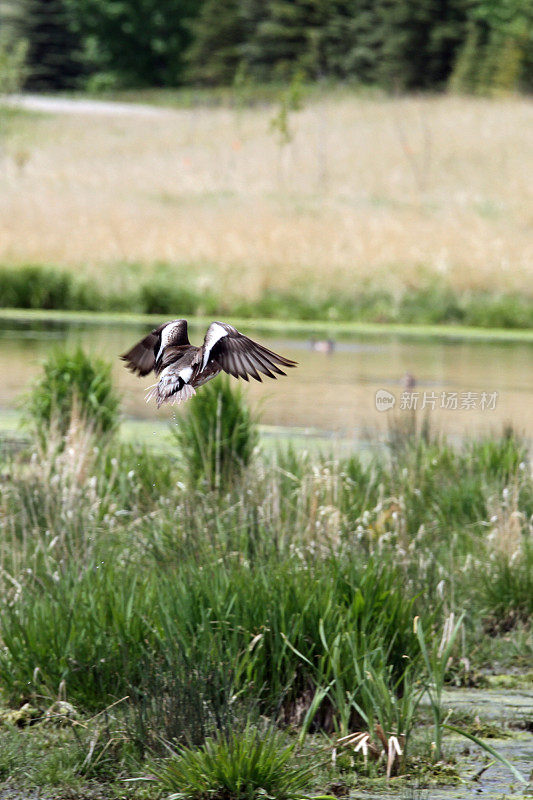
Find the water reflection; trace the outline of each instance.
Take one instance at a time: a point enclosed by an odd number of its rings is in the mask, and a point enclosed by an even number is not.
[[[385,432],[392,417],[400,418],[408,412],[405,392],[415,394],[418,411],[428,414],[435,428],[454,436],[497,430],[509,422],[529,437],[533,437],[533,345],[525,343],[485,343],[460,341],[403,341],[396,338],[385,339],[365,338],[336,342],[332,351],[322,350],[305,339],[273,338],[253,333],[254,337],[270,348],[298,361],[299,367],[275,383],[267,379],[261,385],[252,380],[246,387],[252,405],[260,411],[261,420],[268,425],[327,431],[348,437],[360,437],[364,431]],[[0,366],[3,378],[0,384],[0,411],[11,409],[39,371],[41,362],[53,347],[77,344],[112,361],[115,379],[122,395],[125,414],[132,418],[148,420],[165,419],[181,413],[181,408],[163,408],[159,411],[144,402],[144,391],[154,378],[138,379],[127,371],[117,357],[149,328],[142,326],[12,322],[0,321]],[[376,394],[380,389],[389,392],[395,399],[393,410],[379,411],[376,407]],[[482,407],[482,396],[497,393],[495,408]],[[191,328],[191,340],[199,344],[206,330]],[[447,398],[457,393],[457,407],[445,407]],[[407,374],[413,375],[416,384],[410,387],[404,382]],[[467,394],[470,398],[469,405],[462,402]]]

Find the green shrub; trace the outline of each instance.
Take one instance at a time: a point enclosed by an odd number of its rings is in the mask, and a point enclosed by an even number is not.
[[[163,790],[176,792],[175,796],[195,800],[204,800],[208,797],[227,798],[234,800],[255,800],[261,797],[269,797],[278,800],[295,800],[305,795],[312,780],[315,768],[314,764],[303,766],[295,759],[295,744],[287,744],[281,733],[272,730],[264,734],[247,726],[243,731],[208,739],[203,746],[197,749],[182,747],[162,765],[152,765],[152,771],[158,779]]]
[[[39,265],[0,269],[0,306],[7,307],[68,310],[121,311],[136,311],[173,317],[179,314],[193,316],[222,316],[231,312],[234,318],[268,318],[284,320],[393,322],[419,324],[462,324],[480,327],[515,328],[529,328],[533,326],[533,304],[529,295],[495,294],[479,291],[463,295],[440,281],[429,280],[425,274],[418,288],[407,287],[398,296],[366,282],[352,291],[315,291],[305,288],[282,290],[267,289],[253,300],[229,295],[220,296],[210,289],[204,289],[191,282],[183,266],[159,264],[157,277],[138,286],[138,280],[132,281],[131,274],[142,276],[143,265],[130,263],[128,280],[118,279],[114,284],[106,281],[105,291],[95,280],[80,281],[70,273]]]
[[[219,308],[216,298],[210,293],[183,284],[176,286],[173,277],[169,275],[165,281],[158,280],[143,284],[140,289],[140,306],[143,313],[169,315],[173,317],[177,315],[196,315],[200,316],[215,313]]]
[[[84,84],[84,89],[87,94],[92,95],[100,95],[111,94],[115,91],[120,88],[120,81],[117,75],[113,72],[109,71],[110,72],[96,72],[88,76]]]
[[[341,680],[358,700],[358,665],[367,656],[369,665],[380,671],[391,669],[391,678],[397,682],[405,672],[405,656],[413,656],[416,643],[412,635],[413,601],[403,585],[401,573],[387,563],[379,564],[372,558],[365,564],[348,552],[340,556],[315,561],[310,553],[306,559],[301,553],[281,558],[273,552],[270,556],[259,556],[251,563],[230,553],[221,558],[205,555],[197,565],[191,564],[160,581],[159,591],[160,627],[166,650],[178,642],[192,664],[211,653],[219,663],[228,660],[233,666],[236,691],[251,691],[258,701],[261,712],[270,713],[283,704],[288,717],[311,687],[323,686],[333,682],[339,690],[336,696],[341,704]],[[330,697],[334,716],[342,712],[332,690]],[[335,658],[342,666],[342,676],[335,666]]]
[[[230,697],[254,698],[260,712],[273,713],[283,705],[288,718],[314,687],[333,685],[328,703],[335,717],[343,713],[346,701],[341,687],[348,687],[355,702],[361,702],[360,671],[363,663],[396,684],[405,672],[405,656],[414,656],[413,603],[398,571],[373,559],[365,566],[347,554],[338,558],[302,561],[300,555],[256,556],[252,566],[236,552],[224,554],[215,544],[211,557],[207,548],[197,563],[191,558],[178,565],[154,565],[129,544],[126,556],[117,549],[120,539],[117,533],[101,540],[90,558],[59,558],[44,572],[41,560],[32,559],[33,573],[20,575],[21,592],[14,598],[6,593],[0,613],[0,678],[8,696],[15,701],[44,686],[53,694],[63,680],[70,700],[81,707],[98,708],[123,696],[145,698],[149,708],[140,709],[137,720],[147,729],[158,707],[149,699],[156,695],[165,700],[165,725],[173,736],[198,741],[198,730],[209,730],[208,719],[227,715]],[[205,710],[193,717],[192,708],[196,700]],[[43,535],[36,548],[49,546],[51,538]],[[187,702],[173,693],[187,691]],[[317,725],[326,718],[324,714],[317,716]]]
[[[493,296],[486,293],[480,293],[470,297],[465,305],[464,323],[476,327],[493,328],[533,328],[533,302],[527,296],[513,295],[509,294]]]
[[[111,366],[106,362],[98,358],[91,358],[78,348],[75,352],[57,350],[51,354],[43,366],[43,372],[28,395],[25,402],[25,416],[30,425],[43,435],[53,426],[57,426],[59,434],[65,435],[72,421],[72,417],[77,414],[80,418],[94,427],[95,431],[102,433],[112,432],[118,426],[119,416],[119,399],[113,387],[111,377]]]
[[[406,323],[432,324],[461,322],[463,318],[463,311],[460,304],[460,297],[450,288],[437,285],[429,286],[405,291],[400,301],[398,312],[399,321]]]
[[[188,479],[193,485],[201,483],[211,489],[226,487],[231,479],[238,477],[249,464],[258,441],[257,427],[239,386],[232,386],[231,379],[226,376],[221,376],[200,389],[193,402],[189,404],[187,413],[178,421],[174,434],[182,455]]]
[[[0,306],[7,308],[45,309],[62,310],[120,310],[129,311],[138,304],[137,296],[119,289],[102,292],[100,286],[94,281],[88,280],[80,281],[69,272],[39,265],[26,265],[19,267],[4,267],[0,269]]]
[[[28,265],[20,268],[3,268],[0,272],[0,303],[2,307],[57,309],[72,309],[75,292],[73,276],[66,272],[60,272],[52,268]]]

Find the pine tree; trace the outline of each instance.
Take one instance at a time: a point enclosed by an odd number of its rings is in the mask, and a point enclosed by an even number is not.
[[[323,34],[323,51],[327,66],[327,76],[344,79],[363,84],[370,84],[376,81],[382,46],[381,33],[377,20],[375,0],[337,0],[334,11],[327,20]]]
[[[118,84],[125,86],[176,86],[181,83],[184,66],[184,52],[192,40],[187,20],[195,17],[200,7],[200,0],[64,0],[67,4],[78,31],[85,43],[87,61],[92,71],[106,73],[115,77]]]
[[[79,37],[74,31],[68,10],[63,0],[25,0],[24,17],[22,24],[23,33],[29,44],[27,57],[28,73],[26,88],[38,91],[60,90],[75,87],[83,71],[81,56],[82,45]]]
[[[438,87],[443,85],[449,76],[466,33],[466,20],[467,3],[463,0],[416,0],[378,0],[376,7],[382,47],[378,81],[390,88],[405,89]]]
[[[261,77],[287,80],[298,71],[303,70],[309,77],[316,78],[328,73],[328,66],[325,59],[323,33],[332,8],[336,4],[330,0],[271,0],[266,5],[262,18],[257,19],[257,23],[247,44],[246,52],[250,68]]]

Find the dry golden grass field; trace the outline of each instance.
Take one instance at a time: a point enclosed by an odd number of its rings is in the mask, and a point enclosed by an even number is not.
[[[136,264],[147,274],[159,262],[191,267],[200,285],[221,277],[234,291],[252,298],[270,287],[350,287],[367,282],[391,288],[416,284],[422,274],[438,274],[456,289],[531,291],[533,264],[533,101],[520,97],[498,100],[451,97],[368,98],[339,93],[307,102],[302,110],[289,113],[292,142],[282,146],[270,124],[277,108],[266,106],[238,111],[227,108],[158,109],[154,116],[25,115],[3,122],[0,143],[0,263],[48,263],[99,276],[110,272],[133,275],[136,271],[119,267]]]

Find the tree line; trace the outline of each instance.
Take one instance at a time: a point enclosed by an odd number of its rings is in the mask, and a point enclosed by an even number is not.
[[[0,69],[24,51],[24,83],[28,90],[86,89],[90,91],[147,86],[226,85],[247,81],[253,83],[286,82],[297,74],[310,81],[340,81],[382,87],[391,91],[450,88],[477,93],[533,88],[533,4],[528,0],[0,0]]]

